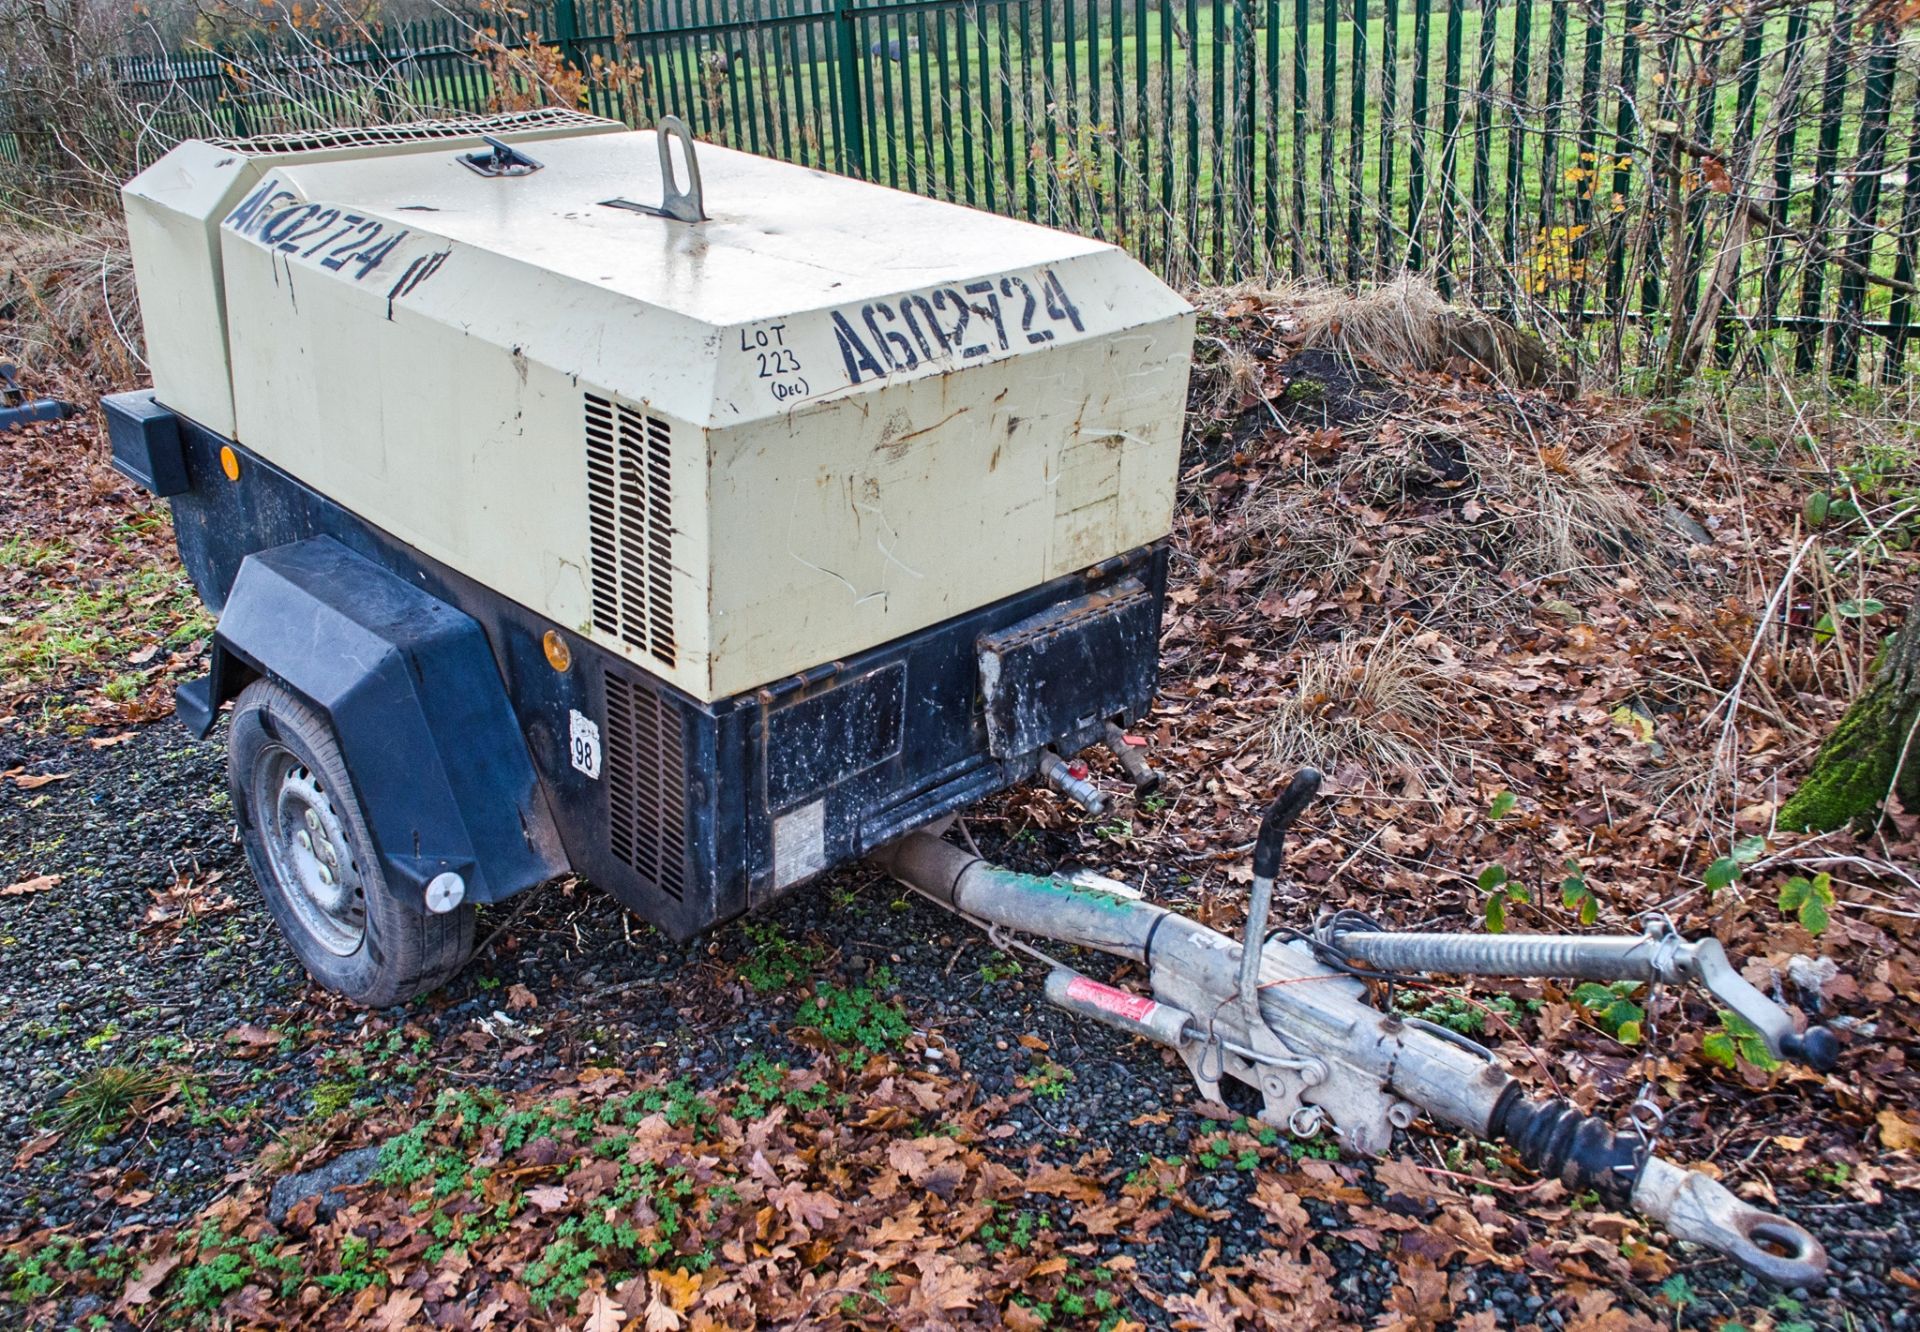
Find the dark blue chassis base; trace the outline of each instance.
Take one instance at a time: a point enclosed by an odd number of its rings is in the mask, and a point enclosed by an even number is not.
[[[978,651],[1004,634],[1012,669],[1046,673],[1019,702],[1022,735],[1044,734],[1064,754],[1098,742],[1106,719],[1144,714],[1154,686],[1168,551],[1160,542],[864,653],[707,705],[618,656],[432,561],[246,450],[182,418],[166,414],[163,430],[143,426],[156,454],[122,470],[164,473],[177,464],[178,486],[168,486],[181,558],[206,606],[220,612],[246,555],[323,535],[472,617],[483,630],[570,864],[676,939],[684,939],[757,906],[817,871],[854,859],[909,830],[1035,775],[1039,752],[995,756],[989,737],[987,706],[1014,706],[982,695]],[[570,762],[570,715],[577,712],[599,727],[604,754],[599,777],[589,777]],[[569,671],[551,668],[541,638],[550,629],[560,633],[573,653]],[[240,460],[238,481],[227,480],[218,455],[232,446]],[[1099,612],[1118,595],[1134,605],[1124,622]],[[226,679],[201,707],[231,698],[245,680]],[[1056,639],[1033,625],[1056,609],[1065,625]],[[124,419],[114,421],[116,460],[123,453]]]

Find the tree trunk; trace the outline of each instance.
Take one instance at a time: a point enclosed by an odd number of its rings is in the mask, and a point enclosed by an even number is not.
[[[1825,831],[1872,815],[1895,793],[1906,810],[1920,812],[1920,744],[1915,743],[1916,720],[1920,720],[1920,615],[1910,609],[1897,636],[1877,662],[1872,680],[1850,706],[1820,750],[1809,773],[1780,812],[1779,823],[1787,829]]]

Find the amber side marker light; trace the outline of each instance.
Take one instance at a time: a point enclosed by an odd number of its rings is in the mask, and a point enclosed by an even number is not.
[[[229,481],[238,481],[240,474],[240,463],[236,453],[232,447],[223,445],[220,450],[219,457],[222,470]]]
[[[554,630],[549,629],[543,636],[543,647],[546,658],[552,668],[558,672],[565,672],[571,667],[571,652],[565,640]]]

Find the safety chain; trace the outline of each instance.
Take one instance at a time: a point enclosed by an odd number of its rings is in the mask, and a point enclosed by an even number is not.
[[[1627,1107],[1626,1118],[1639,1143],[1635,1172],[1655,1153],[1665,1122],[1665,1115],[1656,1098],[1657,1087],[1654,1075],[1658,1045],[1655,1011],[1660,998],[1661,978],[1666,969],[1656,963],[1649,981],[1642,1027],[1642,1053],[1638,1061],[1642,1075],[1641,1086],[1634,1101]],[[1678,946],[1680,936],[1671,919],[1664,912],[1652,911],[1641,916],[1642,927],[1660,950],[1669,950]]]

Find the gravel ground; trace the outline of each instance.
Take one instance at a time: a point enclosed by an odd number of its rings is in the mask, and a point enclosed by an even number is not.
[[[175,723],[157,722],[106,748],[75,741],[8,738],[0,768],[71,775],[30,791],[0,781],[0,884],[57,873],[55,887],[0,899],[0,1103],[9,1148],[0,1162],[0,1233],[41,1220],[83,1236],[168,1228],[189,1219],[273,1151],[299,1148],[298,1129],[331,1100],[402,1101],[422,1076],[475,1077],[524,1086],[589,1062],[670,1068],[712,1084],[754,1049],[805,1063],[810,1054],[787,1043],[793,998],[756,996],[736,979],[748,942],[738,927],[683,947],[669,944],[590,888],[553,886],[481,920],[483,952],[453,985],[404,1013],[406,1040],[368,1037],[368,1018],[315,990],[278,940],[233,838],[220,744],[193,742]],[[1014,1134],[993,1148],[1013,1160],[1034,1147],[1064,1162],[1104,1145],[1117,1163],[1182,1153],[1207,1126],[1181,1073],[1157,1053],[1056,1013],[1040,1002],[1038,973],[982,975],[999,958],[983,938],[862,869],[849,869],[785,901],[768,917],[787,937],[819,944],[821,975],[863,976],[884,965],[938,1065],[988,1094],[1008,1093],[1049,1059],[1073,1071],[1072,1081],[1011,1111]],[[1697,1302],[1677,1314],[1651,1290],[1613,1290],[1663,1322],[1899,1329],[1915,1326],[1914,1291],[1888,1281],[1890,1269],[1912,1261],[1920,1235],[1910,1194],[1870,1206],[1780,1183],[1782,1210],[1820,1233],[1836,1261],[1830,1286],[1781,1306],[1730,1265],[1694,1252],[1683,1269]],[[1227,1209],[1217,1224],[1175,1209],[1149,1240],[1103,1239],[1102,1257],[1126,1252],[1154,1291],[1192,1290],[1217,1238],[1222,1262],[1249,1250],[1265,1223],[1247,1201],[1255,1178],[1230,1167],[1195,1173],[1187,1194],[1198,1207]],[[49,1141],[49,1113],[77,1077],[108,1064],[192,1070],[193,1090],[170,1093],[125,1133],[90,1146],[77,1131]],[[1456,1310],[1489,1309],[1503,1326],[1568,1324],[1554,1264],[1510,1274],[1490,1269],[1457,1279]],[[1315,1241],[1332,1258],[1349,1312],[1367,1323],[1381,1315],[1397,1277],[1389,1255],[1327,1232]],[[533,1050],[516,1058],[458,1039],[509,1003]],[[1167,1315],[1141,1300],[1133,1316],[1160,1327]],[[1030,865],[1047,859],[1044,841],[1018,848]],[[1323,1203],[1309,1204],[1317,1225],[1332,1220]]]

